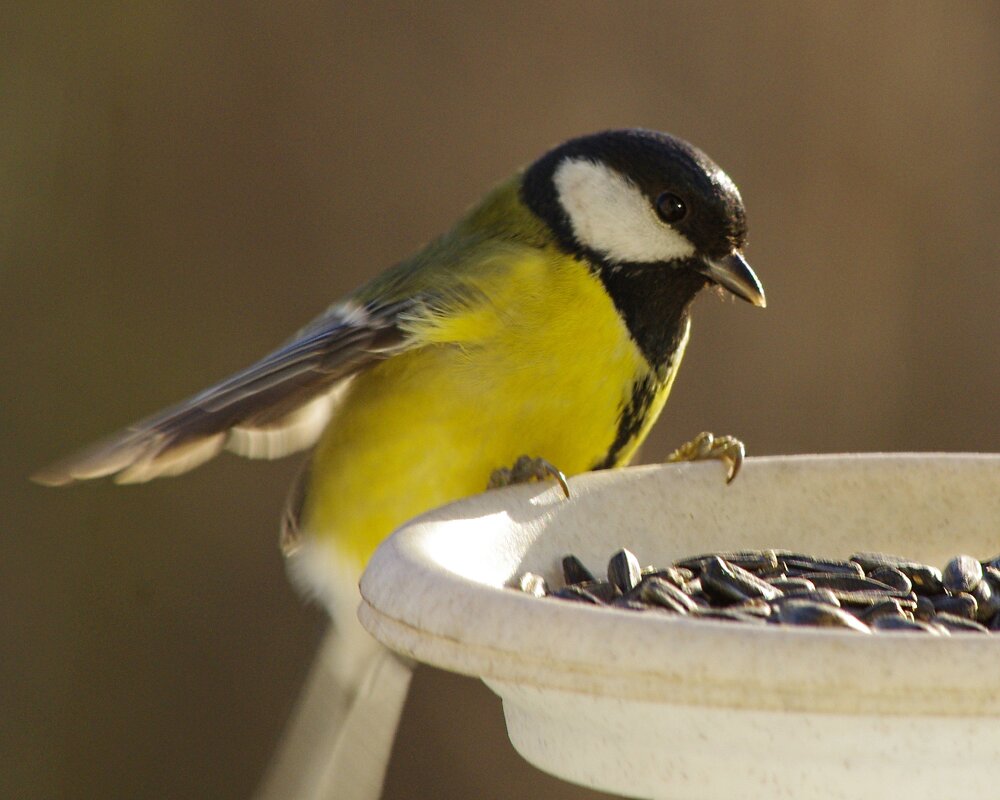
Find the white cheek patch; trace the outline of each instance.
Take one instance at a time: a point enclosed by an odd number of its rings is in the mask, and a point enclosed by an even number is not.
[[[658,218],[648,199],[632,182],[608,166],[584,158],[564,160],[555,171],[553,179],[561,205],[568,215],[575,237],[579,243],[603,255],[612,263],[633,262],[657,262],[689,257],[695,254],[695,248],[688,239]]]

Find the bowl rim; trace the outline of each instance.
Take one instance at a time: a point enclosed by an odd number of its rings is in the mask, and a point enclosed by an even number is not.
[[[597,607],[537,598],[479,581],[443,565],[434,555],[436,537],[488,517],[501,525],[510,507],[538,512],[527,527],[534,536],[544,527],[546,507],[559,502],[596,502],[626,482],[720,482],[718,463],[649,465],[581,475],[571,479],[573,498],[563,501],[556,488],[537,483],[489,492],[431,511],[406,524],[380,546],[361,579],[360,621],[381,642],[406,655],[448,670],[480,676],[495,685],[522,684],[545,689],[653,701],[777,710],[807,709],[831,713],[1000,715],[1000,636],[931,637],[906,631],[868,636],[846,631],[775,626],[741,626],[733,623]],[[1000,481],[1000,453],[841,453],[747,458],[741,476],[773,470],[938,469],[978,480]]]

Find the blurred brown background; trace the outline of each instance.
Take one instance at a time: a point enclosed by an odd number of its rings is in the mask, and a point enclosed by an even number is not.
[[[652,461],[701,429],[739,433],[755,454],[863,450],[1000,450],[997,414],[1000,379],[1000,236],[998,230],[1000,7],[994,3],[520,3],[503,7],[467,2],[421,4],[249,3],[4,3],[0,16],[0,275],[3,303],[3,499],[0,796],[24,798],[246,798],[256,785],[310,662],[324,619],[286,584],[275,524],[297,461],[252,464],[226,456],[189,475],[136,488],[90,485],[55,492],[27,483],[30,470],[251,362],[338,296],[442,230],[492,183],[563,138],[607,127],[637,125],[668,130],[698,143],[736,179],[750,209],[750,258],[768,290],[766,312],[706,295],[697,304],[692,344],[671,402],[643,456]],[[476,682],[424,670],[417,680],[389,778],[388,797],[595,797],[537,773],[518,759],[505,739],[498,701]]]

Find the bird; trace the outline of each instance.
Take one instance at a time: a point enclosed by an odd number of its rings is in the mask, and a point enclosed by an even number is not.
[[[329,610],[335,630],[356,627],[357,579],[377,545],[402,523],[424,511],[504,483],[553,476],[565,487],[564,476],[627,465],[664,408],[689,340],[691,303],[704,287],[715,286],[758,307],[765,307],[764,289],[744,256],[747,234],[745,207],[734,181],[703,152],[677,136],[631,127],[598,132],[564,141],[493,188],[447,232],[334,304],[262,360],[197,394],[35,474],[35,481],[56,486],[110,475],[121,484],[180,474],[227,450],[252,458],[275,458],[313,447],[290,493],[281,523],[281,540],[294,581]],[[717,457],[727,461],[731,479],[743,454],[739,440],[703,434],[671,453],[671,460]],[[352,647],[370,654],[338,667],[353,703],[365,675],[386,666],[357,635]]]

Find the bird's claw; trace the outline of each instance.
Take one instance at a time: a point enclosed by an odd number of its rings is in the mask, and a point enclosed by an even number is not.
[[[487,489],[492,489],[539,480],[554,479],[559,485],[566,497],[570,497],[570,491],[566,477],[560,470],[544,458],[534,458],[524,455],[518,458],[512,467],[503,467],[493,471],[488,482]]]
[[[733,481],[740,469],[745,457],[745,445],[738,439],[730,435],[716,436],[709,432],[701,432],[693,439],[683,444],[667,457],[666,461],[671,463],[685,461],[697,461],[713,459],[722,461],[727,466],[727,484]]]

